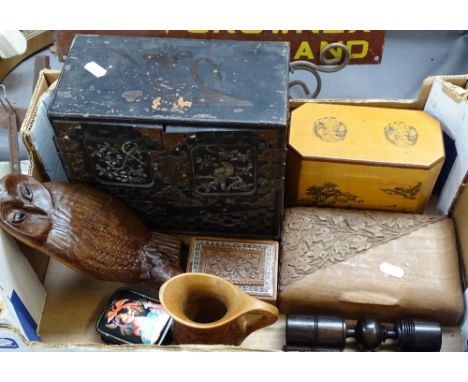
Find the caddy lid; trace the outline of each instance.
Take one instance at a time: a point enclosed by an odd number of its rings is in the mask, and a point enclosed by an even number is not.
[[[423,111],[359,106],[309,103],[302,106],[293,111],[291,116],[290,147],[305,159],[345,162],[372,163],[405,167],[431,167],[445,158],[441,126],[439,122]]]

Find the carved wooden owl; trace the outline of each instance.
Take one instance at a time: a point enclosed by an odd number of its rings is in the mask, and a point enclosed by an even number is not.
[[[58,260],[74,270],[108,281],[127,282],[145,281],[157,285],[182,271],[158,249],[157,239],[124,204],[109,194],[88,186],[62,183],[41,183],[29,176],[18,174],[10,174],[0,180],[0,227],[20,241]]]

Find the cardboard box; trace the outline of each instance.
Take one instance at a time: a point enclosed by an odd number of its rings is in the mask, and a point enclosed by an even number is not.
[[[45,290],[34,270],[20,249],[15,239],[0,229],[0,350],[19,349],[23,347],[22,339],[26,338],[30,341],[39,341],[40,339],[37,333],[38,326],[40,322],[46,297]],[[0,168],[0,179],[10,170],[5,161]]]
[[[466,351],[468,351],[468,310],[467,312],[466,308],[468,305],[468,290],[465,290],[464,294],[465,310],[465,314],[463,320],[462,319],[461,330],[463,348]]]
[[[309,103],[298,108],[292,112],[288,151],[286,199],[290,205],[297,205],[321,207],[345,207],[410,212],[423,212],[431,194],[445,157],[440,123],[429,115],[421,111],[344,105],[330,105]]]
[[[468,191],[465,186],[467,181],[468,173],[468,90],[466,89],[468,82],[460,86],[449,82],[443,79],[437,79],[434,83],[425,107],[426,111],[440,120],[447,135],[455,141],[456,156],[445,183],[442,189],[441,193],[437,206],[438,211],[443,214],[451,213],[454,218],[458,235],[460,254],[463,265],[466,284],[468,280]]]
[[[48,179],[47,172],[36,148],[31,131],[36,121],[37,113],[42,96],[58,79],[61,71],[45,69],[40,72],[36,86],[33,92],[29,107],[22,124],[20,132],[26,147],[31,163],[30,174],[37,179]],[[61,167],[58,156],[56,156],[56,162],[55,167]],[[49,144],[54,146],[53,142],[49,142]],[[52,163],[50,167],[54,167]]]
[[[460,86],[451,83],[443,79],[439,78],[434,82],[425,107],[425,111],[439,120],[442,124],[444,131],[450,138],[454,140],[456,149],[456,157],[446,181],[442,189],[437,206],[438,211],[443,214],[448,214],[451,210],[457,198],[464,188],[464,186],[468,172],[468,90],[464,86]]]
[[[99,335],[94,331],[94,325],[102,308],[113,291],[123,284],[103,282],[81,275],[66,268],[51,259],[43,286],[47,292],[47,298],[39,330],[42,342],[28,341],[20,332],[18,328],[11,326],[8,329],[10,337],[30,350],[97,350],[101,349],[112,350],[206,350],[226,351],[239,350],[281,350],[285,340],[285,320],[283,315],[274,325],[255,332],[246,339],[240,348],[199,346],[167,347],[162,348],[138,346],[118,346],[102,345]],[[402,100],[398,101],[380,100],[333,100],[333,103],[355,104],[414,109],[422,110],[434,78],[430,78],[425,81],[422,88],[421,94],[417,100]],[[456,327],[444,327],[444,333],[442,351],[459,351],[463,350],[460,328]],[[43,87],[52,80],[51,76],[58,76],[60,73],[43,72],[37,85],[36,89]],[[468,76],[452,76],[444,78],[455,84],[466,83]],[[143,285],[132,285],[132,288],[148,293],[155,293]],[[295,100],[289,104],[293,108],[309,101]],[[37,174],[37,170],[34,165],[31,170],[33,174]],[[311,101],[312,102],[332,102],[329,100]]]
[[[45,301],[45,290],[31,266],[19,248],[15,240],[4,231],[0,231],[0,350],[12,348],[21,347],[22,342],[17,340],[15,333],[25,337],[30,341],[38,341],[40,339],[37,333],[38,325],[40,321]]]

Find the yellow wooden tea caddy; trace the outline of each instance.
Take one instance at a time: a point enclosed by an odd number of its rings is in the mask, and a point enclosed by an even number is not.
[[[439,122],[422,111],[372,107],[310,103],[295,109],[292,113],[288,152],[286,198],[289,205],[306,205],[328,207],[346,207],[413,212],[422,212],[429,198],[445,158],[442,131]]]

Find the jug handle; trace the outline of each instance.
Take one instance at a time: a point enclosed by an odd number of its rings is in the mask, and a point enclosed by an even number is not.
[[[277,321],[279,313],[277,307],[269,303],[261,301],[257,299],[253,299],[249,306],[239,318],[238,321],[239,326],[243,333],[247,336],[253,332],[257,330],[270,325]]]

